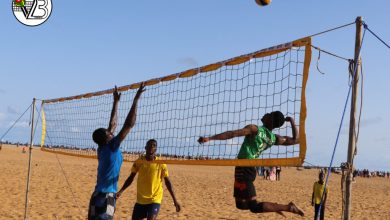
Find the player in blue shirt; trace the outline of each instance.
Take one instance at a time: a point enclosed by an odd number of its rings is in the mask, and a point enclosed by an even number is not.
[[[145,85],[142,83],[134,98],[132,106],[128,114],[121,130],[116,137],[114,134],[117,124],[117,114],[118,104],[121,95],[115,86],[113,94],[114,101],[108,128],[99,128],[94,131],[92,136],[94,141],[98,146],[97,152],[98,158],[97,181],[95,188],[90,200],[88,215],[88,220],[103,219],[113,219],[115,208],[115,195],[117,191],[117,185],[121,166],[123,160],[121,151],[119,148],[121,143],[133,127],[134,127],[136,119],[137,105],[139,99],[141,95],[145,90]]]

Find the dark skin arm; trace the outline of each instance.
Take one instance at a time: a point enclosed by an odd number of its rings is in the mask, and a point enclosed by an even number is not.
[[[250,124],[241,129],[236,130],[228,131],[218,134],[208,137],[201,137],[197,140],[200,144],[213,140],[225,140],[230,139],[235,137],[248,136],[256,135],[258,131],[258,127],[256,125]]]
[[[139,99],[141,95],[145,90],[145,85],[146,84],[142,83],[135,96],[133,102],[132,106],[127,116],[123,126],[121,130],[118,135],[119,141],[122,142],[133,127],[134,127],[136,119],[137,108],[137,104]]]
[[[172,184],[169,178],[167,177],[164,178],[165,184],[173,200],[174,204],[174,205],[176,208],[176,212],[180,212],[181,208],[180,204],[178,203],[174,193]]]
[[[126,180],[121,189],[117,192],[116,197],[118,199],[124,191],[125,190],[131,185],[136,175],[137,174],[132,172],[128,178]]]
[[[250,124],[252,125],[248,125],[242,129],[224,132],[213,136],[207,137],[201,137],[197,140],[200,144],[213,140],[225,140],[230,139],[235,137],[248,136],[253,136],[257,134],[258,128],[256,125]],[[276,141],[276,145],[291,145],[298,144],[299,142],[299,133],[297,127],[296,127],[294,119],[290,117],[286,117],[284,120],[291,123],[293,137],[276,135],[277,139]]]
[[[112,110],[111,113],[111,115],[108,128],[107,130],[111,133],[113,134],[114,133],[117,126],[117,114],[118,104],[120,99],[121,93],[118,93],[117,88],[116,86],[115,86],[113,94],[113,100],[114,98]]]
[[[312,194],[311,205],[314,206],[314,190]]]
[[[299,133],[297,127],[296,127],[294,119],[290,117],[286,117],[285,120],[286,122],[290,122],[292,130],[292,133],[293,137],[287,136],[282,136],[276,135],[277,139],[276,141],[276,145],[286,145],[284,146],[299,144]]]

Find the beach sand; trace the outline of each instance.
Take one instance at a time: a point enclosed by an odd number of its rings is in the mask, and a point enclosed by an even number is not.
[[[235,208],[234,199],[232,195],[233,187],[233,167],[190,166],[177,165],[168,165],[170,177],[177,197],[182,207],[182,211],[177,214],[169,193],[164,186],[164,197],[158,219],[223,219],[227,220],[240,219],[314,219],[314,213],[313,208],[310,204],[313,184],[318,178],[318,170],[312,169],[299,171],[295,168],[283,168],[281,174],[281,181],[277,182],[266,181],[261,177],[257,177],[255,184],[258,200],[285,204],[292,201],[305,211],[305,218],[285,212],[286,218],[274,213],[253,214],[248,211],[242,211]],[[86,219],[90,197],[96,182],[97,160],[61,155],[40,151],[39,148],[34,148],[32,156],[32,167],[30,187],[28,219]],[[22,153],[22,148],[3,146],[0,155],[0,219],[23,219],[25,202],[27,172],[28,168],[28,153]],[[353,185],[352,206],[351,219],[390,219],[390,179],[377,177],[369,179],[359,177]],[[341,219],[341,211],[342,207],[340,183],[341,175],[331,173],[329,184],[329,193],[325,213],[326,219]],[[136,196],[136,181],[127,190],[118,201],[115,219],[130,219]],[[124,162],[122,168],[118,187],[121,187],[130,172],[132,163]]]

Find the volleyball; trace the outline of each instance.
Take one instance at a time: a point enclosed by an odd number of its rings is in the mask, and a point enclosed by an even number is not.
[[[261,6],[265,6],[270,4],[272,0],[255,0],[256,3]]]

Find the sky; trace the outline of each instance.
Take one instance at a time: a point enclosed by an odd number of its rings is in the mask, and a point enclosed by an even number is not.
[[[48,99],[74,95],[111,88],[115,85],[122,86],[183,71],[290,41],[355,21],[357,16],[362,16],[368,27],[389,44],[390,32],[388,28],[390,2],[386,0],[370,1],[357,0],[331,1],[308,0],[292,1],[274,0],[269,6],[259,7],[254,0],[173,1],[133,1],[115,5],[105,2],[93,1],[53,1],[53,12],[44,24],[32,28],[21,24],[13,16],[10,0],[0,1],[0,135],[2,136],[31,103],[33,98]],[[390,90],[386,83],[390,80],[387,66],[390,56],[390,51],[367,31],[362,46],[363,72],[363,105],[355,168],[362,169],[390,170],[390,140],[387,126],[390,122],[387,112],[390,106],[386,95]],[[308,147],[306,161],[312,164],[325,166],[329,165],[348,90],[348,79],[347,62],[322,53],[318,65],[322,75],[317,69],[318,51],[314,50],[307,89],[308,115],[306,123]],[[354,58],[355,25],[328,33],[313,37],[313,45],[347,58]],[[349,112],[348,106],[333,164],[337,166],[347,159]],[[8,133],[4,140],[27,142],[29,138],[28,118],[28,114]]]

